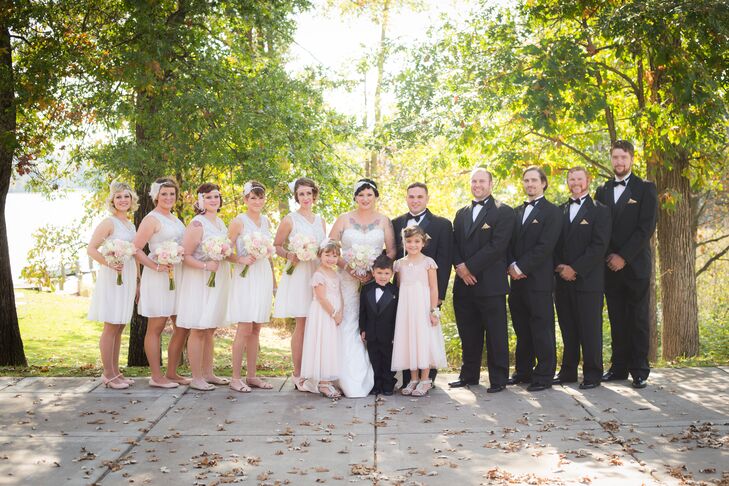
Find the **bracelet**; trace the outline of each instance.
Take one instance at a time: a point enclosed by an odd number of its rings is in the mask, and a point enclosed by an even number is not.
[[[438,318],[442,317],[441,316],[441,312],[439,308],[437,307],[435,307],[430,310],[430,314]]]
[[[333,310],[331,314],[330,315],[331,318],[334,319],[337,312],[336,310]]]

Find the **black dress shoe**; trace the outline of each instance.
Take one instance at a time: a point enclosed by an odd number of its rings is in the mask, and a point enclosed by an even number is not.
[[[532,383],[527,387],[527,391],[534,392],[538,391],[542,391],[546,389],[551,388],[551,384],[537,383]]]
[[[618,373],[611,370],[607,371],[602,377],[602,381],[612,381],[625,380],[629,377],[627,373]]]
[[[386,390],[381,393],[386,396],[391,396],[393,395],[393,391],[391,390]]]
[[[502,391],[506,389],[506,386],[504,385],[492,385],[488,388],[487,389],[487,393],[497,393]]]
[[[450,388],[456,388],[469,386],[478,385],[478,382],[467,382],[463,380],[459,379],[459,380],[452,382],[448,384]]]
[[[381,390],[378,388],[373,388],[369,393],[369,395],[377,395],[381,393]]]
[[[571,379],[563,378],[558,375],[553,378],[552,383],[554,385],[558,385],[570,383],[576,383],[578,379]]]
[[[635,388],[639,389],[646,388],[647,384],[647,380],[644,378],[635,378],[634,380],[633,378],[632,386]]]
[[[600,382],[583,382],[579,384],[579,389],[585,390],[588,389],[592,389],[596,388],[600,386]]]
[[[529,379],[527,379],[516,376],[511,376],[507,381],[507,385],[516,385],[522,383],[529,383],[532,381]]]

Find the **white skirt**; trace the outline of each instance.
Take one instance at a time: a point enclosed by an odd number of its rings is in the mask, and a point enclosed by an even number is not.
[[[233,266],[233,273],[228,300],[226,322],[233,324],[244,322],[266,323],[270,321],[271,309],[273,298],[273,278],[271,265],[268,259],[257,261],[249,267],[245,278],[239,276],[245,266],[237,264]]]
[[[215,287],[210,287],[206,284],[212,272],[190,267],[185,267],[183,277],[177,295],[177,318],[176,325],[181,328],[194,329],[211,329],[224,326],[226,309],[230,282],[230,265],[226,262],[221,262],[218,271],[216,272]]]
[[[145,267],[142,269],[142,273],[140,287],[140,295],[138,305],[138,313],[143,316],[150,317],[167,317],[176,315],[177,311],[177,293],[181,284],[183,267],[181,263],[174,266],[174,276],[175,290],[169,290],[169,275],[165,272],[158,272],[153,269]]]
[[[90,305],[88,316],[89,320],[121,325],[128,324],[131,319],[136,291],[137,279],[137,263],[133,258],[125,262],[122,272],[122,285],[117,285],[118,272],[107,266],[101,266],[97,273],[96,283]]]
[[[307,317],[313,298],[313,291],[310,284],[311,278],[319,263],[318,258],[312,261],[299,262],[290,276],[284,271],[280,280],[276,296],[273,315],[276,318],[284,318]]]

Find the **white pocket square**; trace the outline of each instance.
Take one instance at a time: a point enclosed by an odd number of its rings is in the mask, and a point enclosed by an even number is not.
[[[481,228],[481,229],[486,230],[491,228],[486,222]]]
[[[537,224],[540,222],[536,219],[535,218],[532,222],[532,224]]]
[[[638,201],[634,200],[635,199],[630,198],[627,203],[628,204],[637,204]]]
[[[582,219],[579,224],[582,225],[589,225],[589,223],[586,219]]]

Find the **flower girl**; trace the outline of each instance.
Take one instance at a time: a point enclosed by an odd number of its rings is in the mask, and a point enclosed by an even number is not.
[[[269,221],[261,213],[266,201],[265,187],[257,181],[249,181],[244,186],[243,194],[247,212],[239,215],[231,221],[228,233],[229,239],[235,243],[237,253],[228,260],[235,262],[228,300],[227,321],[238,325],[232,347],[232,376],[230,388],[239,392],[250,392],[252,387],[266,389],[271,389],[272,385],[256,376],[256,367],[259,345],[259,336],[262,324],[270,321],[274,282],[272,264],[270,259],[274,252]],[[242,358],[245,349],[247,360],[247,374],[245,382],[241,379]]]
[[[402,395],[424,396],[432,387],[432,382],[429,378],[430,368],[446,367],[445,345],[440,323],[440,315],[438,307],[437,266],[433,259],[422,254],[422,250],[427,242],[427,234],[420,226],[414,225],[402,230],[402,236],[406,256],[395,262],[394,269],[398,277],[399,293],[393,348],[392,371],[410,369],[412,379],[408,385],[401,390]]]
[[[338,357],[338,346],[339,338],[338,327],[343,317],[343,302],[340,286],[340,281],[336,266],[341,253],[340,242],[327,240],[322,243],[319,253],[320,264],[311,279],[314,298],[311,304],[305,327],[301,368],[301,375],[304,380],[303,388],[314,393],[320,393],[329,398],[338,398],[342,393],[332,383],[338,379],[339,368]]]

